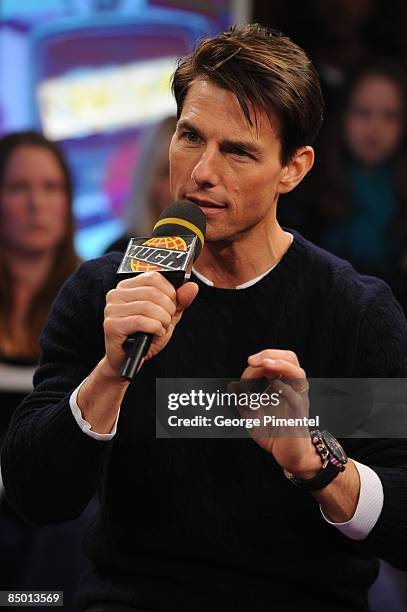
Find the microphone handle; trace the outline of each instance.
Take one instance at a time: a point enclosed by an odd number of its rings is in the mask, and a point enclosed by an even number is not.
[[[150,347],[152,341],[153,335],[148,333],[138,332],[127,337],[127,338],[123,345],[127,355],[122,365],[121,372],[121,377],[131,382],[132,381],[140,366],[142,359],[147,353]]]
[[[126,357],[123,362],[120,374],[122,378],[131,382],[137,373],[143,358],[147,353],[150,347],[152,341],[153,335],[142,332],[138,332],[128,336],[126,340],[123,344],[123,347],[126,353]],[[178,270],[176,271],[164,271],[160,273],[177,289],[182,285],[185,279],[185,270]],[[134,276],[134,274],[130,274],[130,278]],[[125,277],[128,275],[122,275]]]

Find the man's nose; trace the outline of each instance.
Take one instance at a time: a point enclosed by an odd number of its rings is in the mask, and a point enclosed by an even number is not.
[[[192,171],[191,177],[198,187],[206,188],[215,186],[219,181],[219,173],[221,161],[215,151],[211,151],[207,149],[202,155]]]

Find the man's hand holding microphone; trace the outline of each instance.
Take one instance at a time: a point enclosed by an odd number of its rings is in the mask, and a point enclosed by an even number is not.
[[[104,323],[105,355],[80,387],[77,397],[77,403],[84,419],[90,423],[92,430],[100,434],[110,433],[116,420],[119,409],[130,380],[123,377],[123,365],[129,353],[125,345],[131,339],[143,338],[142,334],[148,334],[147,351],[140,362],[133,368],[137,371],[143,362],[159,353],[171,339],[172,334],[184,311],[192,303],[198,292],[198,286],[192,282],[187,282],[176,289],[173,285],[179,285],[179,273],[177,277],[170,271],[164,274],[154,271],[149,271],[121,280],[116,287],[107,293],[104,314]],[[201,252],[205,230],[205,217],[200,209],[191,203],[181,202],[170,205],[162,214],[154,229],[154,236],[162,236],[179,235],[187,232],[196,234],[198,238],[196,251],[190,255],[195,260]]]

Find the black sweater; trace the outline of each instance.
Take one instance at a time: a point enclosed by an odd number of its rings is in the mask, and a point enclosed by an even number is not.
[[[2,451],[2,469],[6,491],[11,502],[28,521],[41,524],[69,519],[79,515],[98,486],[102,502],[101,512],[84,537],[84,549],[96,568],[82,584],[82,605],[100,602],[124,603],[159,612],[210,612],[316,609],[347,612],[367,609],[366,591],[377,575],[377,556],[406,569],[407,517],[406,441],[402,440],[343,440],[348,455],[376,470],[384,486],[384,506],[379,520],[366,540],[354,542],[324,521],[315,498],[291,485],[274,459],[251,440],[155,439],[155,377],[239,377],[246,365],[248,355],[265,348],[292,349],[309,377],[404,377],[407,372],[407,327],[403,313],[383,281],[358,275],[347,263],[332,256],[295,234],[294,242],[277,267],[252,287],[242,290],[211,288],[199,282],[200,292],[179,323],[169,344],[160,354],[146,363],[124,397],[116,438],[109,442],[98,442],[81,432],[68,407],[71,392],[104,355],[102,324],[106,292],[116,284],[115,274],[121,255],[110,254],[82,265],[60,292],[42,336],[42,362],[35,378],[35,392],[18,408]]]

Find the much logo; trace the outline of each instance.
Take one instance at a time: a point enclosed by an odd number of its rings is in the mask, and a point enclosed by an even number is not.
[[[168,251],[178,251],[187,252],[187,245],[184,239],[179,236],[172,236],[170,237],[156,237],[150,238],[141,244],[136,255],[141,259],[130,259],[130,268],[132,272],[158,271],[163,269],[162,265],[157,265],[141,261],[151,257],[155,258],[163,254],[163,265],[165,265],[165,260],[169,254]],[[150,249],[146,249],[142,247],[150,247]]]

